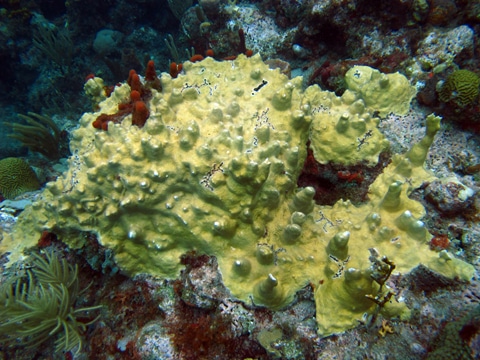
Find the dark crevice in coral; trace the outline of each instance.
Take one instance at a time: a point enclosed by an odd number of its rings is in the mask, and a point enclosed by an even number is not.
[[[296,184],[300,187],[312,186],[315,190],[315,194],[314,199],[318,205],[334,205],[339,199],[349,200],[353,203],[358,205],[368,200],[368,188],[388,164],[390,161],[390,154],[386,153],[382,153],[379,157],[378,165],[373,166],[363,163],[348,166],[340,164],[320,164],[315,159],[312,150],[307,143],[307,157],[304,166]]]

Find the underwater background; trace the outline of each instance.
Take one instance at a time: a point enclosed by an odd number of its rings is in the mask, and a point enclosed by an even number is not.
[[[480,229],[480,151],[479,58],[480,2],[463,0],[277,0],[237,1],[233,0],[35,1],[0,1],[0,78],[2,114],[0,124],[0,241],[2,273],[0,280],[0,359],[474,359],[480,357],[480,291],[478,282]],[[424,165],[433,176],[411,189],[408,196],[426,208],[422,223],[429,235],[424,247],[453,263],[453,257],[469,264],[475,270],[470,278],[442,276],[421,263],[408,273],[394,272],[397,259],[371,260],[371,279],[380,290],[372,295],[364,318],[325,337],[320,332],[314,295],[322,283],[305,283],[286,306],[269,306],[269,302],[241,301],[229,285],[225,287],[219,252],[196,245],[174,259],[182,269],[176,278],[156,276],[156,271],[133,274],[117,263],[120,245],[106,246],[95,231],[83,231],[81,245],[75,246],[59,228],[41,231],[35,246],[23,250],[21,241],[10,242],[20,215],[43,197],[48,184],[72,170],[81,157],[70,143],[81,142],[74,132],[80,128],[83,114],[95,112],[96,119],[87,127],[101,136],[125,120],[141,128],[154,118],[156,105],[148,102],[167,89],[170,79],[182,79],[194,65],[206,58],[232,63],[259,55],[270,68],[292,79],[302,75],[298,88],[318,87],[340,98],[350,90],[345,74],[356,66],[369,66],[385,74],[404,74],[413,92],[407,112],[370,111],[381,138],[389,141],[374,164],[366,160],[351,162],[341,159],[321,161],[308,140],[301,146],[306,158],[294,186],[314,189],[310,200],[319,206],[332,206],[342,199],[359,207],[374,198],[368,188],[398,153],[403,155],[424,138],[426,117],[432,113],[442,118]],[[118,100],[118,111],[99,117],[124,83],[130,86],[128,102]],[[394,299],[409,308],[409,319],[382,313],[384,304]],[[216,163],[202,179],[202,186],[213,189],[216,176],[229,170]],[[257,115],[257,125],[275,130],[264,112]],[[357,149],[372,140],[368,132],[355,140]],[[282,251],[269,244],[275,264]],[[269,88],[259,77],[255,93]],[[340,311],[330,314],[333,324]],[[387,97],[394,103],[399,93]],[[140,80],[132,80],[132,68]],[[270,286],[278,285],[272,275]]]

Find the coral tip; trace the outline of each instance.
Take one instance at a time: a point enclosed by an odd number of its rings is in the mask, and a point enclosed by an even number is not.
[[[170,68],[169,73],[172,78],[176,78],[181,71],[183,67],[183,66],[180,62],[180,64],[173,62],[170,64]]]
[[[153,59],[152,61],[151,59],[150,61],[148,61],[145,74],[145,80],[148,81],[154,81],[156,78],[157,77],[155,68]]]
[[[197,54],[193,55],[190,59],[190,60],[192,63],[200,61],[204,59],[204,57],[203,56],[199,54]]]
[[[141,96],[140,92],[136,90],[132,90],[130,94],[130,98],[132,102],[140,101],[141,100]]]
[[[134,104],[133,112],[132,117],[132,125],[135,125],[139,127],[143,127],[145,123],[149,116],[149,111],[146,105],[143,101],[136,101]]]
[[[214,51],[211,49],[207,49],[205,53],[206,56],[209,57],[214,57]]]

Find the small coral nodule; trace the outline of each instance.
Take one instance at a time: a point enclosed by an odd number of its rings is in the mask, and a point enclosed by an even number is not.
[[[480,78],[474,72],[467,70],[458,70],[450,74],[442,86],[439,90],[439,99],[443,102],[452,102],[460,107],[464,107],[474,103],[477,99],[479,92]]]

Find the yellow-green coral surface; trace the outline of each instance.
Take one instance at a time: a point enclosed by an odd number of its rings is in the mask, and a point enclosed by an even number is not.
[[[416,90],[403,75],[397,72],[392,74],[384,74],[377,70],[367,66],[355,66],[346,73],[345,78],[348,89],[355,93],[356,97],[362,99],[367,107],[372,111],[376,111],[382,118],[392,112],[398,114],[404,114],[408,112],[412,98],[416,95]]]
[[[373,163],[387,143],[377,130],[368,109],[376,109],[374,104],[367,107],[359,94],[354,93],[340,98],[315,86],[302,91],[300,78],[289,79],[276,70],[269,70],[258,55],[251,58],[241,56],[233,61],[218,62],[210,58],[196,63],[185,62],[184,73],[172,80],[168,74],[162,74],[162,92],[153,91],[149,104],[150,116],[143,128],[133,127],[129,116],[120,124],[109,124],[108,132],[92,128],[92,123],[100,113],[115,113],[119,102],[129,98],[130,86],[123,84],[101,104],[98,112],[84,114],[71,142],[70,168],[62,177],[48,185],[40,200],[24,211],[14,231],[14,237],[26,246],[35,242],[42,230],[54,231],[70,246],[82,246],[82,232],[93,231],[103,245],[113,250],[118,263],[128,274],[147,273],[168,278],[175,278],[181,269],[179,255],[191,250],[216,256],[226,285],[237,298],[276,309],[289,305],[296,291],[310,282],[315,288],[319,334],[324,336],[356,326],[364,314],[375,311],[376,304],[364,295],[377,295],[378,287],[371,279],[370,247],[396,263],[398,271],[404,273],[421,263],[443,274],[468,280],[473,275],[473,267],[444,253],[440,255],[429,250],[426,242],[431,238],[420,219],[424,214],[423,205],[406,197],[410,190],[433,176],[423,169],[423,162],[439,123],[439,118],[430,115],[427,135],[408,155],[397,157],[371,187],[369,202],[359,208],[344,200],[332,206],[318,206],[313,203],[314,188],[297,188],[296,182],[306,156],[306,145],[310,132],[321,132],[324,127],[337,123],[337,131],[329,129],[331,140],[344,138],[350,127],[355,128],[347,135],[355,142],[348,150],[330,145],[328,157],[338,163],[365,160]],[[409,312],[405,305],[392,300],[385,307],[385,315],[407,317]],[[320,148],[316,135],[312,133],[311,142]],[[359,139],[380,144],[363,144]]]

